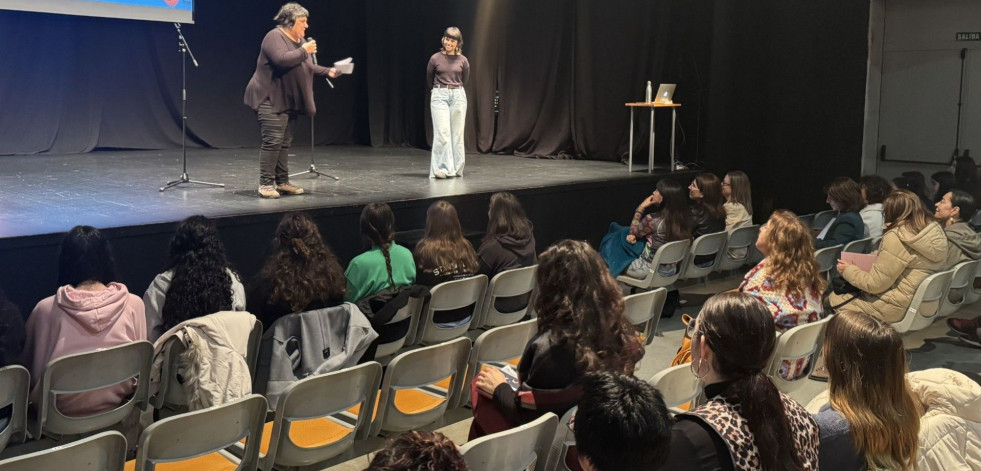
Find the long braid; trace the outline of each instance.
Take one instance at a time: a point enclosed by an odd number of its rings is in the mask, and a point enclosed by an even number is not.
[[[395,284],[393,278],[393,273],[390,254],[389,250],[390,248],[390,243],[385,243],[380,248],[385,259],[388,278],[389,288],[394,290]]]

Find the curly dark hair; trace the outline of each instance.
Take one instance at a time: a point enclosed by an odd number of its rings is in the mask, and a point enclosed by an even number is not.
[[[630,374],[643,354],[634,328],[623,315],[624,305],[622,294],[601,257],[587,242],[562,239],[540,255],[536,281],[538,295],[534,303],[538,318],[538,334],[550,333],[558,345],[564,345],[573,350],[577,364],[584,372],[607,371]]]
[[[277,228],[273,244],[273,252],[259,274],[259,282],[269,294],[267,302],[271,304],[283,303],[289,307],[292,312],[302,312],[315,300],[320,300],[326,305],[337,299],[342,299],[346,291],[346,277],[335,255],[323,240],[319,229],[310,217],[303,213],[296,212],[285,215]],[[263,307],[249,307],[253,309]]]
[[[172,280],[167,292],[161,315],[163,328],[167,330],[187,320],[232,308],[232,275],[228,272],[230,265],[226,258],[225,249],[214,222],[200,214],[184,219],[179,225],[170,243],[170,248],[168,269],[172,271]]]
[[[464,459],[453,442],[439,432],[409,431],[389,441],[383,449],[378,451],[365,471],[468,471],[468,467]]]

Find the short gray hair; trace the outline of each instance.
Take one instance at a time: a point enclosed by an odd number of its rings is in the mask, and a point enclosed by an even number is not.
[[[309,11],[297,3],[291,2],[283,5],[273,19],[279,26],[286,27],[292,27],[299,18],[305,17],[309,17]]]

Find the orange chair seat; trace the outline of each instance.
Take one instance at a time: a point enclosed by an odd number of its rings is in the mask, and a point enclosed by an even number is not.
[[[234,471],[239,465],[229,460],[219,453],[215,452],[199,457],[181,461],[156,464],[155,471]],[[136,463],[134,459],[125,463],[124,471],[134,471],[136,468]]]
[[[417,389],[402,389],[395,392],[394,403],[395,407],[401,412],[409,415],[422,413],[435,409],[448,400],[447,397],[437,397]],[[452,376],[431,385],[445,389],[448,395],[451,385]],[[360,415],[360,404],[348,409],[349,414]],[[372,417],[373,421],[377,416],[379,394],[377,394]]]
[[[346,427],[326,418],[317,418],[291,422],[289,428],[289,439],[292,443],[301,448],[316,448],[334,443],[353,433],[355,429]],[[264,426],[260,450],[261,454],[267,454],[271,441],[273,422],[268,422]]]

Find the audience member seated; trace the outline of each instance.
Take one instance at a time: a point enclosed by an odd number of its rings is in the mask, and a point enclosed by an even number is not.
[[[185,320],[223,311],[244,311],[246,307],[245,291],[237,273],[232,269],[226,258],[224,246],[212,221],[203,216],[193,216],[181,221],[171,242],[168,266],[166,271],[156,276],[143,296],[146,309],[148,339],[153,342],[166,331]]]
[[[31,401],[37,405],[41,399],[40,385],[47,363],[63,356],[107,348],[146,339],[146,316],[143,301],[137,296],[129,293],[125,285],[117,282],[114,256],[109,242],[99,230],[89,226],[76,226],[67,233],[62,242],[58,262],[58,289],[55,295],[45,298],[37,304],[26,323],[27,338],[23,357],[31,375]],[[134,391],[135,381],[89,392],[58,397],[57,408],[64,414],[70,416],[87,416],[115,408]]]
[[[0,288],[0,368],[11,365],[21,364],[21,357],[24,347],[26,339],[26,332],[23,318],[20,311],[16,305],[7,298],[5,292]]]
[[[934,216],[944,228],[948,243],[948,247],[946,263],[946,268],[949,269],[962,262],[981,259],[981,237],[968,224],[969,216],[974,214],[976,207],[974,199],[971,195],[960,190],[954,190],[945,194],[935,206],[935,212]]]
[[[882,204],[887,195],[892,191],[893,187],[888,181],[881,177],[876,175],[865,175],[859,180],[860,191],[864,206],[859,212],[865,226],[863,238],[872,238],[876,239],[881,238],[884,222],[883,209]]]
[[[670,444],[672,422],[660,392],[648,383],[633,376],[605,372],[586,376],[583,386],[583,392],[576,412],[573,426],[579,463],[584,471],[642,471],[659,468],[667,458]]]
[[[463,235],[456,209],[451,203],[441,200],[433,203],[428,209],[424,237],[416,245],[413,255],[416,265],[416,283],[432,288],[443,282],[463,279],[476,275],[479,267],[476,253],[472,245]],[[436,312],[434,322],[441,325],[454,326],[467,321],[472,315],[477,306],[471,306],[453,310]]]
[[[345,273],[347,284],[346,300],[352,302],[371,297],[383,290],[412,285],[416,279],[416,266],[410,251],[394,242],[395,229],[394,214],[386,203],[370,203],[363,209],[360,219],[360,229],[362,237],[371,248],[351,260]]]
[[[382,450],[377,452],[368,467],[363,471],[468,471],[468,466],[455,444],[440,432],[416,431],[408,431],[389,441]]]
[[[826,283],[819,270],[819,266],[815,256],[809,228],[792,212],[778,209],[761,228],[756,246],[766,258],[748,272],[738,290],[761,300],[772,314],[777,332],[784,332],[794,327],[819,320],[823,315],[822,294]],[[806,370],[808,359],[804,358],[791,363],[785,360],[781,366],[780,375],[787,380],[796,379]]]
[[[897,322],[903,318],[920,283],[929,275],[945,268],[948,244],[942,228],[924,208],[918,196],[907,190],[895,190],[889,194],[884,203],[885,229],[876,260],[868,272],[844,260],[838,260],[837,268],[845,280],[862,292],[855,294],[830,294],[830,303],[838,311],[863,312],[892,323]]]
[[[749,178],[743,171],[732,171],[726,174],[722,182],[722,194],[725,199],[724,208],[726,214],[725,223],[725,230],[731,232],[737,228],[748,226],[752,225],[752,212],[751,187]]]
[[[951,170],[954,174],[955,180],[954,188],[969,193],[977,200],[981,199],[981,183],[979,183],[978,170],[977,166],[973,158],[966,156],[962,156],[954,159]]]
[[[684,187],[680,183],[667,179],[662,179],[657,182],[655,191],[641,202],[635,211],[625,241],[631,244],[643,243],[640,255],[627,266],[625,274],[634,278],[643,279],[651,269],[650,265],[658,249],[666,243],[691,238],[691,216]],[[680,267],[669,265],[658,268],[664,276],[673,276]],[[645,214],[647,210],[653,206],[655,211]],[[611,261],[607,260],[608,267]]]
[[[816,236],[814,243],[816,249],[846,244],[850,242],[864,238],[865,234],[864,222],[859,214],[864,205],[859,185],[848,177],[840,177],[833,180],[825,189],[827,197],[826,201],[837,214]]]
[[[974,199],[970,194],[960,190],[954,190],[945,194],[941,201],[937,203],[935,216],[943,225],[948,244],[946,267],[951,268],[962,262],[981,259],[981,236],[972,229],[963,215],[974,214],[976,207]],[[978,332],[980,325],[978,319],[952,318],[946,321],[948,326],[959,334],[962,340],[971,345],[981,347],[981,337]]]
[[[563,240],[546,250],[540,257],[536,281],[538,294],[534,300],[538,321],[538,332],[526,346],[517,369],[517,390],[511,386],[500,369],[490,367],[477,374],[472,387],[473,419],[470,431],[470,439],[501,431],[532,421],[548,411],[560,416],[579,401],[581,394],[580,380],[587,373],[605,371],[630,374],[644,353],[635,332],[623,314],[624,304],[620,290],[598,254],[586,242]]]
[[[928,210],[931,208],[934,202],[930,194],[930,189],[927,185],[926,178],[922,172],[916,171],[907,171],[902,174],[907,185],[906,188],[896,188],[899,189],[908,189],[920,198],[921,201]]]
[[[906,356],[901,337],[890,325],[876,318],[855,312],[844,312],[833,317],[828,323],[823,349],[830,393],[830,403],[823,406],[815,417],[820,429],[820,470],[839,471],[874,469],[891,469],[912,470],[915,466],[921,413],[920,404],[914,397],[905,378],[906,368]]]
[[[928,189],[934,203],[939,202],[945,194],[953,190],[955,185],[955,177],[950,171],[940,171],[932,174],[930,184]]]
[[[488,224],[485,237],[477,251],[479,266],[478,273],[486,275],[489,280],[501,272],[534,265],[537,261],[535,241],[532,222],[528,219],[519,201],[512,193],[500,192],[491,196],[488,214]],[[524,296],[497,300],[495,306],[499,312],[513,312],[521,310],[528,304],[529,296]]]
[[[699,173],[689,186],[689,196],[692,201],[692,236],[696,238],[708,234],[726,231],[726,221],[727,215],[722,194],[722,184],[718,177],[711,173]]]
[[[276,230],[272,246],[273,252],[250,286],[247,304],[250,311],[258,317],[267,331],[276,320],[286,315],[336,306],[343,302],[346,286],[343,270],[330,248],[324,243],[317,225],[306,214],[297,212],[285,215]]]
[[[797,403],[777,390],[765,372],[776,345],[776,331],[772,316],[763,303],[754,297],[741,293],[723,293],[710,298],[695,321],[692,337],[692,373],[704,383],[704,393],[709,402],[678,416],[672,430],[669,458],[661,470],[727,470],[762,469],[766,470],[817,469],[818,463],[819,431],[812,417]]]
[[[410,318],[397,323],[386,325],[409,301],[410,297],[425,297],[429,290],[424,287],[413,287],[416,275],[415,263],[410,251],[394,242],[395,229],[394,214],[386,203],[369,203],[363,210],[360,217],[360,230],[362,237],[369,249],[352,260],[345,273],[347,280],[346,300],[356,302],[379,336],[361,360],[366,361],[374,358],[377,345],[394,341],[404,337],[409,330]]]

